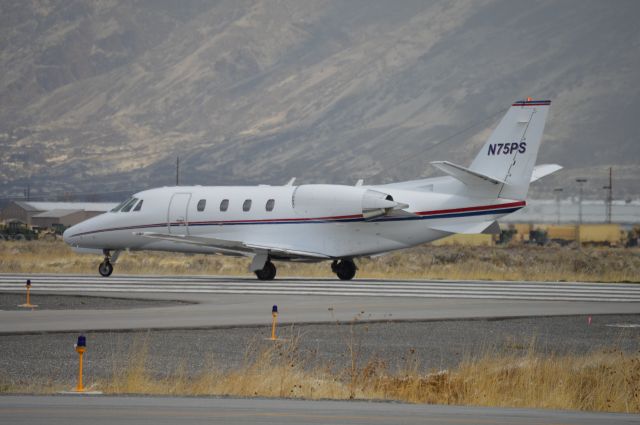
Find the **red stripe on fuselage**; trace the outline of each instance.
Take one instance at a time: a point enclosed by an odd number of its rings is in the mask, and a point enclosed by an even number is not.
[[[470,207],[451,209],[445,210],[427,211],[414,213],[421,216],[435,215],[442,214],[455,213],[475,211],[480,211],[493,209],[498,208],[508,208],[521,206],[522,207],[526,206],[526,201],[518,201],[520,202],[515,202],[496,205],[491,205]]]

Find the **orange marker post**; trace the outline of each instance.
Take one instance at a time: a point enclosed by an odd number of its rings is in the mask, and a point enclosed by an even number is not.
[[[39,306],[30,303],[30,293],[31,283],[30,279],[28,279],[25,284],[26,290],[26,303],[24,304],[19,305],[18,307],[29,308],[34,308]]]
[[[75,392],[84,392],[85,390],[83,386],[83,355],[86,349],[86,337],[81,334],[78,338],[77,344],[75,345],[75,349],[79,356],[79,366],[78,381],[77,386]]]

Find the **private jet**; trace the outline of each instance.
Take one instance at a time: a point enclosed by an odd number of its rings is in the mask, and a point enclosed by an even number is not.
[[[313,184],[294,185],[294,178],[284,186],[181,186],[156,188],[137,193],[108,212],[72,226],[63,233],[64,241],[77,251],[99,253],[104,259],[98,269],[101,276],[110,276],[120,252],[146,250],[217,254],[251,257],[249,268],[260,280],[273,280],[276,275],[275,261],[330,262],[332,271],[342,280],[351,280],[358,271],[354,259],[375,256],[433,241],[456,233],[469,234],[499,232],[497,220],[524,207],[530,182],[563,168],[555,164],[535,165],[551,101],[526,100],[514,102],[468,168],[446,161],[430,162],[446,176],[379,185],[364,185],[361,179],[355,185]]]

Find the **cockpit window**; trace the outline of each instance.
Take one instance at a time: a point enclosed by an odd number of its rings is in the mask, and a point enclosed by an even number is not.
[[[123,206],[129,202],[131,198],[128,198],[119,204],[111,210],[109,211],[112,212],[116,212],[120,210]]]
[[[143,201],[144,200],[140,200],[137,204],[133,210],[134,211],[140,211],[142,207]]]
[[[129,212],[138,201],[138,199],[134,198],[132,198],[122,207],[121,212]]]

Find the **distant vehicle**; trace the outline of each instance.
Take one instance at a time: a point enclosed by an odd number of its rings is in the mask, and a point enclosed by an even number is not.
[[[293,180],[284,186],[214,187],[192,186],[164,187],[139,192],[110,211],[69,228],[63,233],[64,241],[79,251],[99,253],[105,255],[98,272],[103,276],[111,275],[116,258],[124,250],[150,250],[220,254],[253,257],[249,269],[261,280],[275,279],[276,271],[273,261],[331,262],[331,269],[340,279],[349,280],[356,275],[355,258],[375,255],[410,247],[458,233],[492,233],[500,231],[496,219],[523,208],[530,183],[563,167],[554,164],[535,166],[537,156],[550,104],[548,100],[539,101],[528,100],[514,102],[468,169],[443,160],[430,163],[449,176],[380,185],[363,185],[361,180],[354,186],[322,184],[293,185]]]
[[[18,220],[11,220],[1,225],[0,226],[0,240],[33,240],[38,239],[38,233],[24,223]]]

